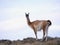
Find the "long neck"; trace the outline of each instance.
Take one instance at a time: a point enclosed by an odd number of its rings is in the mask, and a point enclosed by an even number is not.
[[[31,23],[29,17],[27,17],[27,23],[30,24]]]

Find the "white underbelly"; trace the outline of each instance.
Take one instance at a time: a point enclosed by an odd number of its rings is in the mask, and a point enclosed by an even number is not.
[[[37,29],[39,31],[42,29],[41,26],[38,26]]]
[[[35,28],[38,32],[39,31],[42,29],[42,21],[40,24],[36,25],[35,24]]]

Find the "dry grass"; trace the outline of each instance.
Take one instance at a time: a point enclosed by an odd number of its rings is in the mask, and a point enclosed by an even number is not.
[[[54,38],[48,37],[48,41],[41,41],[41,39],[35,40],[35,38],[26,38],[22,40],[11,41],[9,40],[0,40],[0,45],[60,45],[60,38]]]

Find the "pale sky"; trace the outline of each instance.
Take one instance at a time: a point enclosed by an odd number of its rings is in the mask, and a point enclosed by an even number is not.
[[[31,37],[35,38],[35,36],[33,30],[28,26],[26,21],[25,12],[28,13],[29,11],[30,15],[30,19],[31,21],[38,20],[48,20],[48,19],[52,21],[52,25],[50,27],[48,32],[48,36],[55,37],[60,37],[60,0],[0,0],[0,39],[7,39],[14,40],[21,39],[29,37]],[[39,31],[38,33],[38,37],[39,39],[42,38],[42,34],[43,36],[42,31]]]

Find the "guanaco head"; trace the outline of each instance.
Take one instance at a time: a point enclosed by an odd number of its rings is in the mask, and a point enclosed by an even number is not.
[[[29,13],[25,13],[25,15],[27,19],[27,23],[30,25]]]
[[[26,17],[29,17],[29,12],[28,14],[26,14],[28,13],[25,13]]]

